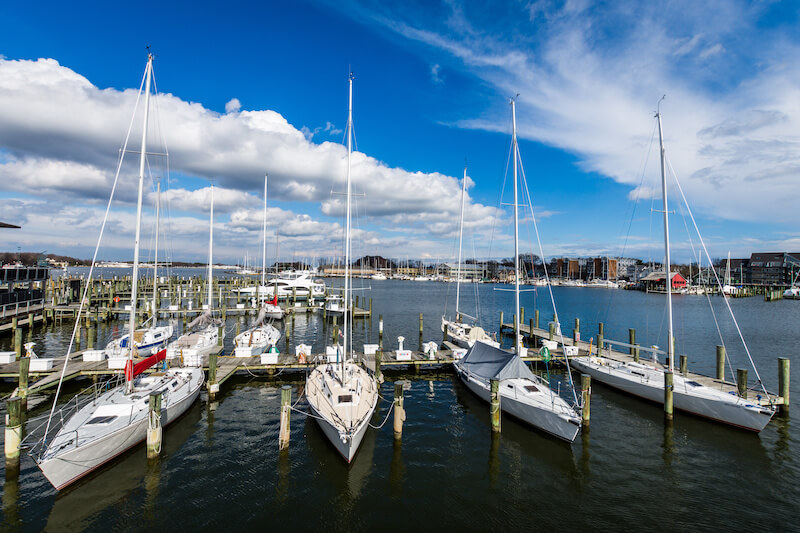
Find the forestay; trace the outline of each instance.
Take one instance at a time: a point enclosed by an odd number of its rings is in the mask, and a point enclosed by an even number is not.
[[[517,355],[481,342],[476,342],[467,352],[459,364],[474,375],[487,380],[496,379],[501,380],[519,378],[535,380],[534,375],[523,361]]]

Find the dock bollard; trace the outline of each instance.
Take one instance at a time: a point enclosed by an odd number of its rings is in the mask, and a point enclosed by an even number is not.
[[[18,391],[17,395],[21,401],[21,406],[20,408],[23,413],[27,410],[27,402],[29,378],[30,358],[26,353],[26,356],[19,359],[19,374]]]
[[[279,450],[288,449],[290,437],[290,423],[291,401],[291,385],[284,385],[281,389],[281,407],[280,422],[279,445]]]
[[[490,412],[492,431],[498,434],[501,430],[501,412],[499,386],[499,380],[493,378],[490,382]]]
[[[687,374],[688,360],[688,356],[686,355],[680,355],[680,374],[685,377]]]
[[[738,395],[743,398],[747,400],[747,379],[748,369],[737,369],[737,383]]]
[[[582,374],[581,377],[582,422],[583,429],[588,429],[590,424],[590,411],[591,389],[591,376],[587,374]]]
[[[716,379],[724,381],[725,379],[725,347],[721,345],[716,345]]]
[[[394,436],[394,440],[401,440],[402,438],[403,423],[405,419],[403,384],[402,382],[395,382],[394,391],[394,418],[393,422]]]
[[[788,358],[778,358],[779,368],[779,393],[783,400],[783,404],[780,409],[783,414],[788,414],[789,410],[790,382],[790,362]]]
[[[670,422],[673,418],[673,372],[669,371],[664,371],[664,407],[665,419]]]
[[[149,402],[149,412],[147,436],[146,440],[147,458],[152,459],[157,458],[160,454],[162,446],[162,426],[161,421],[162,391],[155,391],[150,393]]]
[[[15,396],[7,400],[7,407],[5,437],[6,475],[19,473],[20,453],[20,444],[22,437],[22,420],[21,397]]]

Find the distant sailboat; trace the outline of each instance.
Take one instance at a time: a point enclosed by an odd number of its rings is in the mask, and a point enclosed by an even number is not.
[[[224,325],[221,319],[213,317],[213,192],[213,185],[210,189],[211,193],[209,243],[209,256],[207,280],[208,288],[208,309],[186,326],[186,332],[175,341],[169,344],[167,348],[167,359],[179,358],[184,364],[191,364],[191,366],[202,366],[204,357],[220,346],[219,337],[220,327]],[[224,327],[222,327],[222,335],[224,340]]]
[[[463,348],[469,348],[476,342],[482,342],[498,348],[500,344],[489,336],[481,327],[462,320],[465,316],[470,319],[477,320],[464,314],[459,311],[460,299],[460,286],[462,279],[461,269],[464,211],[467,176],[465,166],[463,175],[459,226],[459,241],[456,283],[456,299],[455,320],[448,320],[442,315],[441,329],[451,341]]]

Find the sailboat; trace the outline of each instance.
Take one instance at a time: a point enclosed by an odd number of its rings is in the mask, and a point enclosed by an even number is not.
[[[223,324],[221,319],[213,317],[213,214],[213,186],[211,186],[210,226],[209,237],[209,256],[207,281],[208,287],[208,309],[190,323],[186,328],[186,332],[175,341],[169,344],[167,348],[167,359],[179,358],[183,364],[193,366],[203,366],[203,357],[219,346],[219,329]],[[224,339],[224,328],[222,328],[222,334]]]
[[[283,312],[277,304],[277,294],[271,302],[266,302],[260,307],[259,314],[254,323],[249,329],[236,336],[234,340],[234,355],[238,357],[248,357],[262,354],[271,350],[276,351],[276,345],[281,335],[280,331],[270,324],[265,322],[267,318],[278,318],[282,318]],[[266,239],[266,203],[267,179],[265,175],[264,217],[263,221],[264,241],[261,278],[261,285],[256,293],[257,295],[265,291]]]
[[[169,324],[164,326],[157,326],[158,312],[157,308],[158,274],[158,247],[160,212],[160,182],[157,195],[156,210],[155,252],[154,260],[152,312],[151,318],[152,326],[135,330],[136,307],[138,280],[138,255],[139,229],[137,225],[135,254],[132,278],[131,300],[132,300],[129,326],[128,331],[134,331],[133,347],[137,356],[150,356],[165,346],[174,333],[173,326]],[[105,348],[105,355],[110,359],[117,359],[124,358],[130,345],[130,334],[126,334],[118,338],[111,340]],[[143,165],[139,172],[143,175],[144,169]],[[138,212],[139,217],[141,213],[141,207]],[[143,137],[143,146],[146,141]]]
[[[257,293],[266,295],[267,290],[266,283],[266,252],[267,230],[267,183],[268,177],[265,173],[264,188],[264,202],[263,225],[263,237],[262,260],[261,284]],[[278,320],[282,319],[284,315],[284,311],[278,304],[278,296],[273,289],[273,299],[270,301],[258,299],[261,303],[261,307],[264,311],[266,317]]]
[[[467,388],[488,403],[491,399],[491,381],[499,380],[500,407],[502,411],[542,431],[569,442],[574,440],[581,428],[581,419],[575,409],[550,388],[549,384],[530,370],[520,357],[524,349],[521,345],[521,336],[515,333],[513,353],[481,342],[475,342],[462,358],[453,363],[456,373]],[[515,102],[512,98],[512,148],[514,182],[515,290],[514,332],[519,331],[520,302],[519,263],[518,165],[519,153],[516,134]]]
[[[127,359],[123,383],[107,390],[84,397],[76,396],[56,414],[56,405],[69,358],[65,362],[55,399],[42,438],[32,451],[38,466],[51,484],[59,491],[122,454],[145,439],[148,428],[150,393],[162,392],[161,424],[166,425],[180,417],[197,398],[204,380],[203,371],[199,368],[170,368],[158,373],[144,375],[143,371],[166,358],[166,349],[134,365],[133,358],[136,346],[126,345]],[[140,162],[132,295],[136,294],[147,128],[153,56],[148,54],[145,77],[144,122]],[[135,320],[137,299],[133,297],[131,305],[131,332]]]
[[[306,394],[310,410],[328,439],[349,464],[355,455],[363,438],[376,407],[378,398],[378,386],[374,376],[352,359],[352,317],[347,304],[343,310],[343,344],[336,346],[336,362],[317,366],[308,374],[306,382]],[[353,74],[349,78],[349,106],[347,128],[346,222],[345,241],[345,275],[342,301],[350,303],[351,281],[350,255],[351,247],[351,161],[353,128],[352,113],[352,90]]]
[[[663,404],[667,372],[672,373],[674,369],[674,345],[672,305],[672,283],[666,282],[668,329],[667,369],[659,365],[618,361],[607,357],[595,356],[572,358],[571,364],[576,370],[590,375],[594,379],[628,393]],[[673,402],[674,408],[730,425],[758,432],[764,428],[776,411],[772,405],[762,406],[755,402],[701,383],[691,378],[673,374]],[[669,271],[670,251],[665,155],[660,110],[655,114],[658,122],[660,144],[665,258],[665,271]],[[665,280],[671,280],[671,276],[665,276]]]
[[[443,314],[441,327],[443,332],[446,332],[448,338],[457,345],[463,348],[469,348],[476,342],[482,342],[498,348],[500,347],[500,343],[493,339],[479,326],[463,321],[463,316],[470,318],[475,319],[459,312],[461,275],[461,261],[463,234],[464,205],[465,201],[467,177],[465,165],[463,176],[460,213],[459,234],[459,242],[456,284],[456,301],[455,320],[447,320]]]

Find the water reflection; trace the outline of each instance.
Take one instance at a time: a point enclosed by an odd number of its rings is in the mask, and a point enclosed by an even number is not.
[[[390,480],[391,497],[398,500],[402,497],[406,471],[405,465],[403,461],[402,450],[402,439],[393,439],[392,456],[390,466],[389,480]]]

